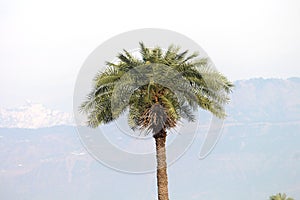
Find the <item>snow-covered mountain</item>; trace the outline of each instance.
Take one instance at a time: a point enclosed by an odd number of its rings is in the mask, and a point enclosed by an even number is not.
[[[49,127],[61,125],[73,125],[73,118],[71,114],[64,112],[50,109],[46,107],[42,104],[33,103],[27,100],[26,104],[16,108],[0,108],[0,127],[11,128],[30,128],[32,129],[45,127]]]

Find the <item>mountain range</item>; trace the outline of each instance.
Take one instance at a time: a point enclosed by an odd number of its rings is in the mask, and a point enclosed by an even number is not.
[[[257,78],[255,79],[236,81],[234,90],[231,96],[231,103],[226,107],[228,115],[221,138],[211,153],[203,160],[198,159],[200,148],[207,132],[210,115],[206,112],[200,112],[201,118],[205,124],[200,130],[191,146],[182,157],[169,167],[170,199],[188,199],[197,200],[202,199],[221,200],[242,199],[246,200],[261,199],[268,199],[269,196],[278,192],[284,192],[295,199],[300,199],[300,152],[299,148],[300,134],[300,78],[278,79],[267,79]],[[52,199],[61,200],[65,199],[78,200],[114,199],[135,200],[153,200],[156,196],[155,174],[151,173],[138,175],[117,172],[103,165],[92,156],[85,148],[72,121],[72,114],[52,110],[42,105],[29,102],[20,108],[0,109],[0,199],[19,200],[48,200]],[[121,132],[112,134],[120,141],[125,137]],[[135,140],[133,144],[137,145],[139,141]]]

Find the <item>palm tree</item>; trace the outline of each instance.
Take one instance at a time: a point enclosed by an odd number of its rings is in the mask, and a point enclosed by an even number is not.
[[[270,198],[270,200],[293,200],[295,199],[288,197],[288,199],[285,193],[282,193],[284,194],[279,193],[275,195],[272,195]]]
[[[93,89],[85,101],[81,104],[80,111],[87,114],[87,124],[91,127],[97,127],[102,124],[108,123],[116,119],[123,113],[128,111],[128,123],[133,130],[140,130],[152,135],[155,140],[156,148],[158,200],[168,200],[168,180],[167,175],[166,152],[165,144],[166,144],[167,131],[177,126],[181,119],[186,119],[190,121],[196,120],[193,112],[200,108],[209,111],[219,118],[224,118],[226,115],[223,106],[229,102],[228,95],[231,91],[233,84],[224,76],[213,68],[207,58],[198,58],[198,53],[189,54],[187,50],[180,53],[180,48],[171,45],[165,50],[159,47],[151,48],[146,47],[141,41],[140,46],[140,59],[125,50],[117,56],[119,61],[114,63],[110,62],[106,63],[107,69],[95,76]],[[136,84],[141,80],[144,84]],[[129,100],[125,100],[129,94]]]

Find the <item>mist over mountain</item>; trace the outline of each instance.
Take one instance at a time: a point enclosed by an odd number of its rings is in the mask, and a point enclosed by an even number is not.
[[[246,80],[234,81],[235,87],[231,96],[231,103],[226,107],[228,115],[226,122],[278,122],[300,121],[300,94],[299,90],[300,86],[300,78],[281,79],[268,79],[258,78]],[[0,127],[15,128],[39,128],[63,125],[74,125],[72,114],[63,112],[56,110],[52,110],[41,104],[33,103],[29,101],[24,105],[16,108],[0,108]],[[205,115],[206,121],[210,119],[209,115]]]
[[[300,94],[299,90],[300,86],[300,78],[278,79],[271,79],[255,78],[255,79],[236,81],[234,90],[232,94],[232,98],[231,102],[228,106],[227,109],[229,116],[229,120],[237,121],[242,122],[281,122],[300,121]]]

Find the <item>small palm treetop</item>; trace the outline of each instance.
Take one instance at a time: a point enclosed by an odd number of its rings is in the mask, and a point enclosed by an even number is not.
[[[285,193],[281,194],[282,193],[277,193],[279,194],[273,195],[268,199],[273,200],[295,200],[293,198],[287,197]]]
[[[188,54],[188,50],[180,52],[180,48],[171,45],[165,52],[161,47],[147,48],[141,41],[140,46],[140,52],[141,58],[137,58],[126,50],[116,57],[120,60],[116,63],[108,62],[106,70],[97,74],[94,80],[94,87],[92,91],[88,96],[86,101],[81,104],[81,111],[88,113],[88,125],[92,127],[96,127],[103,123],[107,123],[117,118],[127,109],[129,109],[128,124],[134,129],[148,130],[156,134],[161,128],[168,129],[175,127],[180,119],[184,118],[190,121],[194,121],[193,111],[200,107],[211,112],[219,118],[223,118],[226,116],[223,105],[229,101],[228,94],[232,90],[233,85],[227,78],[213,68],[207,58],[198,58],[198,53]],[[153,69],[156,77],[160,75],[160,78],[168,81],[177,88],[175,92],[170,88],[150,80],[146,84],[133,89],[129,100],[126,105],[119,106],[118,109],[112,110],[112,100],[117,83],[120,93],[128,90],[128,86],[133,85],[137,80],[153,78]],[[120,84],[121,77],[138,67],[140,71],[135,77],[131,76]],[[168,73],[170,68],[174,71],[181,77],[173,80]],[[119,94],[119,104],[122,104],[122,94]],[[185,81],[179,81],[180,78]]]

